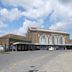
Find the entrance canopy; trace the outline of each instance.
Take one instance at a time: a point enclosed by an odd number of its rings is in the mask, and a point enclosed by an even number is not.
[[[22,44],[32,45],[32,43],[20,42],[16,42],[14,43],[13,44],[13,45]]]
[[[41,45],[44,46],[42,45],[46,46],[44,45],[49,46],[72,46],[72,44],[44,44],[34,43],[34,45]]]

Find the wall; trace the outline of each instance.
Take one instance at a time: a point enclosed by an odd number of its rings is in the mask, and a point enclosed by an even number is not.
[[[64,43],[64,44],[68,44],[69,42],[69,34],[57,33],[44,32],[38,31],[28,31],[27,36],[28,39],[32,41],[32,43],[39,43],[39,39],[41,35],[45,34],[48,38],[48,44],[52,44],[51,40],[51,36],[54,35],[55,35],[55,36],[57,39],[57,43],[55,44],[59,44],[59,37],[62,36],[63,36],[65,42]]]

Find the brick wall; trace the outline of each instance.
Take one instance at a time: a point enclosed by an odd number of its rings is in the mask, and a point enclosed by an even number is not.
[[[62,36],[60,35],[64,36],[65,42],[65,44],[68,44],[70,39],[69,38],[69,34],[65,34],[61,33],[63,34],[59,33],[55,33],[45,32],[38,31],[40,32],[36,31],[28,31],[27,38],[33,42],[31,43],[39,43],[39,38],[42,34],[46,34],[44,35],[48,36],[49,40],[52,34],[58,35],[57,36],[57,37]]]

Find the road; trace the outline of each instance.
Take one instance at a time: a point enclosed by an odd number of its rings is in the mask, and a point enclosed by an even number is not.
[[[49,63],[50,61],[59,56],[66,53],[66,52],[70,52],[68,51],[61,50],[55,51],[49,51],[45,50],[42,50],[38,51],[30,51],[16,52],[12,52],[1,54],[0,55],[0,72],[32,72],[30,71],[35,70],[35,72],[38,72],[39,70],[40,69],[45,65]],[[42,71],[45,72],[49,72],[47,71]]]

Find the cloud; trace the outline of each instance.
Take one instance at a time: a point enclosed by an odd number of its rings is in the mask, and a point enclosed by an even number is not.
[[[31,6],[33,2],[33,0],[2,0],[2,3],[5,5],[7,5],[15,7],[19,7],[20,6],[24,8],[24,9],[28,9],[32,7]]]
[[[3,33],[5,31],[3,29],[7,27],[8,25],[4,23],[4,22],[0,20],[0,33]]]
[[[44,17],[47,17],[54,9],[54,12],[50,15],[49,19],[53,22],[52,23],[49,28],[50,29],[62,30],[66,30],[72,26],[72,7],[71,9],[72,5],[72,0],[2,0],[2,3],[5,5],[10,5],[14,7],[19,7],[20,6],[26,10],[22,12],[21,12],[17,9],[13,9],[9,12],[10,11],[4,10],[7,11],[3,14],[3,12],[2,15],[4,15],[7,19],[7,16],[8,18],[9,19],[14,20],[20,17],[21,16],[25,16],[25,20],[22,24],[22,26],[18,29],[18,33],[21,34],[22,34],[26,33],[29,26],[34,26],[34,25],[38,27],[44,26],[45,24],[44,25],[45,22]],[[9,16],[10,16],[9,18],[8,15]]]
[[[44,27],[43,22],[44,24],[44,17],[48,15],[53,9],[52,10],[50,2],[45,0],[46,1],[42,0],[21,0],[23,1],[19,0],[18,1],[12,0],[2,0],[4,1],[3,4],[7,4],[11,5],[15,7],[22,6],[25,10],[26,8],[26,10],[20,13],[20,15],[25,17],[25,21],[23,22],[22,27],[21,27],[17,30],[18,34],[21,34],[22,35],[27,32],[28,27],[34,26],[37,27]],[[15,13],[15,12],[14,11],[14,13]],[[12,14],[12,13],[11,12],[11,14]]]
[[[19,8],[13,8],[10,10],[9,10],[6,8],[0,8],[0,32],[6,31],[5,32],[7,31],[4,29],[8,28],[8,24],[10,24],[7,22],[12,22],[20,18],[21,16],[21,11],[17,9]]]
[[[49,29],[56,30],[63,30],[61,31],[65,30],[67,26],[66,25],[68,24],[64,22],[59,22],[55,24],[52,24],[49,28]],[[65,27],[65,26],[66,26],[66,27]]]
[[[72,4],[72,0],[59,0],[62,4],[66,4],[67,5]]]
[[[0,10],[0,17],[1,15],[3,19],[4,17],[7,21],[8,20],[12,21],[18,19],[20,17],[21,11],[18,10],[18,8],[13,8],[10,10],[9,10],[5,8],[4,8]]]
[[[2,3],[7,5],[11,5],[16,7],[20,6],[24,8],[25,9],[27,10],[24,12],[23,11],[23,15],[25,15],[29,17],[33,17],[34,18],[46,15],[50,13],[52,9],[51,6],[50,2],[47,0],[48,1],[44,0],[16,0],[18,1],[12,0],[2,0]]]
[[[42,0],[33,0],[31,7],[21,14],[29,18],[38,19],[43,17],[44,16],[48,15],[52,10],[52,8],[50,8],[50,2],[49,1],[45,2]],[[45,5],[45,3],[46,3],[46,4]]]
[[[25,35],[27,33],[28,27],[39,27],[43,26],[35,21],[31,21],[26,19],[25,22],[23,22],[22,26],[17,30],[13,32],[19,35]]]
[[[51,17],[54,22],[54,24],[52,24],[49,28],[49,29],[62,30],[66,30],[67,31],[70,27],[71,29],[72,23],[72,9],[69,7],[65,5],[58,2],[54,8],[55,12],[52,16],[53,17]],[[59,18],[59,22],[58,20]]]
[[[8,26],[1,21],[0,22],[0,29],[7,27]]]

